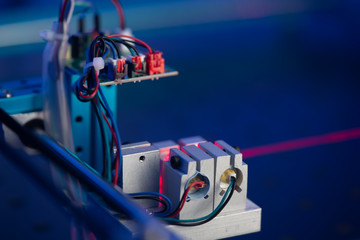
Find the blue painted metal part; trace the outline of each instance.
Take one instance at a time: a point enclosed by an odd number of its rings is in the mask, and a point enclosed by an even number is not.
[[[93,109],[90,102],[82,102],[78,100],[75,94],[71,94],[70,99],[70,104],[72,120],[72,128],[76,154],[81,160],[87,162],[96,170],[101,173],[103,169],[102,150],[101,137],[98,123]],[[110,108],[114,116],[116,116],[117,102],[117,95],[116,86],[107,87],[102,87],[103,92],[109,102]],[[81,76],[81,74],[75,70],[68,68],[66,72],[66,76],[69,80],[70,84],[73,85]]]
[[[70,104],[71,118],[74,146],[76,151],[76,155],[83,161],[87,162],[88,164],[92,164],[91,157],[92,156],[91,151],[91,102],[80,102],[77,98],[75,94],[71,93],[70,98]],[[79,79],[80,75],[75,73],[67,72],[67,76],[70,80],[72,86],[78,79]]]
[[[7,82],[2,83],[0,87],[1,91],[0,98],[0,107],[10,114],[13,114],[29,112],[40,111],[43,105],[42,101],[41,86],[41,78],[30,78],[28,79],[18,80]],[[6,97],[6,94],[9,94],[9,97]]]
[[[83,161],[93,166],[98,172],[102,172],[102,158],[101,137],[97,121],[90,102],[80,102],[77,98],[70,90],[71,94],[69,96],[70,102],[69,100],[71,115],[72,130],[76,155]],[[43,105],[43,96],[41,91],[42,79],[40,77],[6,82],[1,84],[0,107],[10,114],[15,114],[39,111],[42,111]],[[104,86],[102,88],[103,92],[107,99],[114,116],[117,117],[117,91],[116,86]],[[69,84],[71,86],[80,78],[80,73],[72,69],[68,68],[66,70],[66,77]],[[12,94],[10,98],[6,98],[6,93]]]

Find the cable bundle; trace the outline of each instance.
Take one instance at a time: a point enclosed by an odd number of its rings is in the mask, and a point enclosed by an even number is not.
[[[121,57],[119,48],[117,43],[121,43],[128,47],[130,51],[139,56],[138,50],[132,45],[129,43],[136,43],[126,39],[119,39],[119,37],[124,37],[132,39],[142,46],[152,50],[146,43],[130,36],[122,35],[112,35],[108,37],[102,36],[96,37],[91,44],[87,52],[87,62],[84,71],[85,72],[78,81],[74,84],[74,91],[78,99],[83,102],[91,101],[92,106],[96,115],[99,125],[102,138],[104,165],[104,171],[103,176],[110,182],[111,180],[115,186],[118,180],[119,172],[121,172],[122,161],[120,136],[112,113],[104,95],[101,90],[99,80],[100,71],[104,68],[104,60],[107,56],[109,51],[111,51],[115,60]],[[112,137],[112,141],[116,148],[116,152],[114,161],[111,158],[113,147],[109,147],[107,134],[106,125],[110,132]],[[112,172],[114,173],[114,177],[112,177]]]
[[[231,182],[227,190],[224,195],[223,199],[222,200],[214,211],[206,216],[199,218],[195,219],[183,220],[172,218],[162,218],[160,219],[172,225],[189,226],[196,226],[201,225],[210,221],[220,214],[220,213],[226,206],[230,200],[234,192],[236,179],[235,177],[231,177]]]

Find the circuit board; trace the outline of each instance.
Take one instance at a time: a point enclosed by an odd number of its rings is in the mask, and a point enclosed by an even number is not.
[[[164,73],[149,75],[142,76],[138,77],[128,78],[111,81],[109,80],[101,80],[100,82],[100,86],[108,86],[126,83],[133,83],[140,82],[146,80],[157,80],[160,78],[171,77],[179,75],[179,72],[171,68],[166,66],[165,69]]]

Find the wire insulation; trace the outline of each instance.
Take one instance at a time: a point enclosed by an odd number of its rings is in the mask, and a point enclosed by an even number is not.
[[[142,44],[147,48],[150,53],[153,53],[153,51],[148,44],[147,44],[141,40],[134,37],[120,34],[114,34],[107,37],[112,38],[116,38],[114,37],[122,38],[126,38],[134,40]]]
[[[119,25],[121,29],[121,30],[125,30],[126,26],[125,21],[125,17],[122,5],[121,4],[118,0],[112,0],[110,1],[114,4],[119,17]]]
[[[201,225],[210,221],[220,214],[220,213],[226,206],[232,197],[233,194],[236,186],[235,181],[236,183],[236,179],[235,177],[231,177],[231,182],[222,200],[217,207],[213,212],[205,216],[200,218],[194,219],[181,220],[172,218],[161,218],[162,220],[167,222],[172,225],[187,226],[196,226]]]
[[[193,182],[186,190],[178,206],[174,211],[173,213],[168,216],[168,218],[172,218],[178,215],[181,211],[182,210],[185,203],[190,190],[193,188],[199,189],[197,188],[203,188],[205,185],[206,184],[202,181],[195,181],[197,182]]]
[[[151,196],[160,199],[159,202],[161,202],[160,200],[164,201],[166,203],[167,207],[166,211],[161,211],[156,213],[157,216],[167,216],[171,210],[172,208],[172,203],[170,199],[166,196],[163,194],[155,192],[141,192],[137,193],[130,193],[129,195],[135,198],[135,197],[140,196]],[[164,203],[163,205],[165,206]]]

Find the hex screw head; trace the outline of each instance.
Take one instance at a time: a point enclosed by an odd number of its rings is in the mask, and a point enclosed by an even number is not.
[[[179,169],[181,164],[181,158],[178,156],[172,156],[170,159],[170,163],[173,168],[175,169]]]

